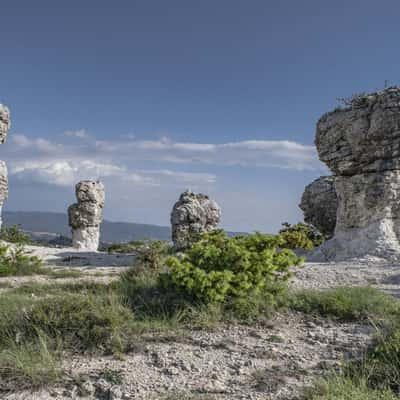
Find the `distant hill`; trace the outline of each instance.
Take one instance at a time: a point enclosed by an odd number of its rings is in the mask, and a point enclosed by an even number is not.
[[[3,211],[3,222],[5,226],[20,225],[23,230],[34,232],[52,233],[70,237],[71,235],[67,215],[63,213],[45,212],[37,212]],[[101,226],[101,241],[110,243],[146,239],[171,240],[171,230],[169,227],[146,224],[131,223],[125,222],[113,222],[104,220]]]

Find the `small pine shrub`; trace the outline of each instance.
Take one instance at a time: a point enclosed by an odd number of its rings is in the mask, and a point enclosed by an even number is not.
[[[167,242],[163,241],[152,241],[152,242],[145,244],[141,246],[136,249],[136,256],[135,265],[143,268],[155,270],[160,270],[164,265],[165,260],[168,255],[172,253],[172,247]]]
[[[180,292],[188,298],[201,303],[222,303],[232,301],[241,306],[245,306],[261,296],[269,295],[271,303],[276,295],[274,291],[282,282],[287,280],[290,276],[289,268],[294,265],[298,265],[302,260],[296,257],[294,253],[287,249],[282,249],[283,241],[280,236],[265,235],[258,233],[251,235],[230,238],[221,229],[203,235],[201,240],[193,245],[187,252],[180,257],[169,257],[166,261],[169,272],[161,274],[160,278],[164,287],[171,287]]]
[[[40,258],[30,255],[30,253],[26,251],[22,245],[18,245],[17,247],[13,247],[4,245],[0,245],[0,277],[9,276],[18,276],[38,274],[48,272],[43,268],[43,264]]]
[[[303,223],[298,223],[294,225],[287,223],[283,223],[283,228],[279,231],[279,235],[280,235],[283,241],[283,247],[291,249],[301,249],[310,250],[321,245],[325,239],[323,235],[317,230],[313,226]]]
[[[3,240],[12,243],[14,243],[22,245],[32,244],[32,241],[29,235],[28,235],[22,231],[20,226],[18,225],[14,225],[9,227],[2,226],[0,230],[0,240]]]

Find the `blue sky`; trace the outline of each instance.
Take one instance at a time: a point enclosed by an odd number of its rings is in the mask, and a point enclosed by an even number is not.
[[[106,219],[168,224],[170,209],[181,191],[187,188],[208,193],[221,204],[223,211],[222,225],[228,229],[275,231],[283,221],[294,222],[302,218],[298,205],[304,185],[328,171],[318,161],[313,144],[316,122],[323,113],[335,107],[337,98],[383,87],[385,83],[398,84],[400,54],[398,50],[400,2],[387,0],[378,1],[256,0],[173,0],[113,1],[93,0],[60,2],[45,0],[14,0],[1,5],[0,42],[0,102],[8,105],[12,113],[12,126],[7,144],[0,147],[0,157],[8,162],[10,194],[5,208],[9,210],[32,210],[63,211],[74,201],[73,184],[80,179],[101,177],[107,188]]]

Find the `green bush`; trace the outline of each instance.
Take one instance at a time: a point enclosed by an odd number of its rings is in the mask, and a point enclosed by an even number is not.
[[[32,242],[32,241],[29,235],[28,235],[22,231],[19,225],[15,225],[8,227],[2,226],[0,230],[0,240],[3,240],[8,242],[13,243],[24,245],[33,243]]]
[[[310,250],[321,245],[325,239],[323,235],[319,232],[313,226],[303,223],[298,223],[294,225],[290,225],[289,223],[283,223],[283,228],[279,231],[279,235],[280,235],[283,241],[283,247],[291,249],[303,249]]]
[[[156,270],[160,270],[164,266],[166,257],[172,252],[172,247],[167,242],[163,241],[152,241],[137,248],[136,253],[135,266],[139,266],[145,268]]]
[[[283,242],[280,236],[265,235],[258,233],[246,236],[228,237],[225,232],[219,230],[203,235],[201,240],[193,245],[187,252],[180,257],[170,257],[165,261],[170,271],[161,275],[160,279],[165,287],[172,287],[190,299],[204,303],[225,302],[232,300],[238,304],[246,305],[246,303],[265,295],[270,295],[272,300],[275,295],[274,290],[282,282],[288,279],[290,275],[289,268],[294,265],[298,265],[302,260],[296,257],[292,251],[285,249],[281,249]]]
[[[30,255],[30,253],[26,251],[22,245],[18,245],[17,247],[13,247],[4,245],[0,245],[0,276],[18,276],[38,274],[47,272],[47,270],[43,268],[41,259],[35,256]]]

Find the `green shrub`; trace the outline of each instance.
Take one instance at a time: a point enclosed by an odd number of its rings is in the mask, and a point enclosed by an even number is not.
[[[35,256],[31,256],[29,252],[26,251],[22,245],[18,245],[17,247],[13,247],[4,245],[0,245],[0,276],[15,276],[30,275],[44,273],[47,271],[42,267],[42,260]]]
[[[19,225],[15,225],[8,227],[2,226],[0,230],[0,240],[3,240],[9,242],[24,245],[33,243],[32,242],[32,241],[29,235],[28,235],[22,231]]]
[[[138,266],[155,270],[160,270],[164,265],[166,257],[172,252],[172,247],[167,242],[163,241],[152,241],[141,246],[136,249],[136,253],[135,266]]]
[[[203,235],[201,240],[193,245],[182,257],[169,257],[166,262],[170,270],[168,273],[161,274],[160,278],[163,285],[174,289],[188,298],[202,303],[225,302],[233,301],[244,306],[249,302],[262,296],[270,295],[270,301],[276,295],[273,291],[280,283],[288,279],[290,275],[289,268],[294,265],[298,265],[302,260],[296,257],[294,253],[286,249],[279,249],[283,242],[279,236],[266,235],[258,233],[251,235],[230,238],[222,231],[218,230]]]
[[[283,228],[279,231],[279,235],[280,235],[283,241],[283,247],[291,249],[303,249],[310,250],[321,245],[325,239],[323,235],[317,230],[313,226],[303,223],[298,223],[294,225],[287,223],[283,223]]]

